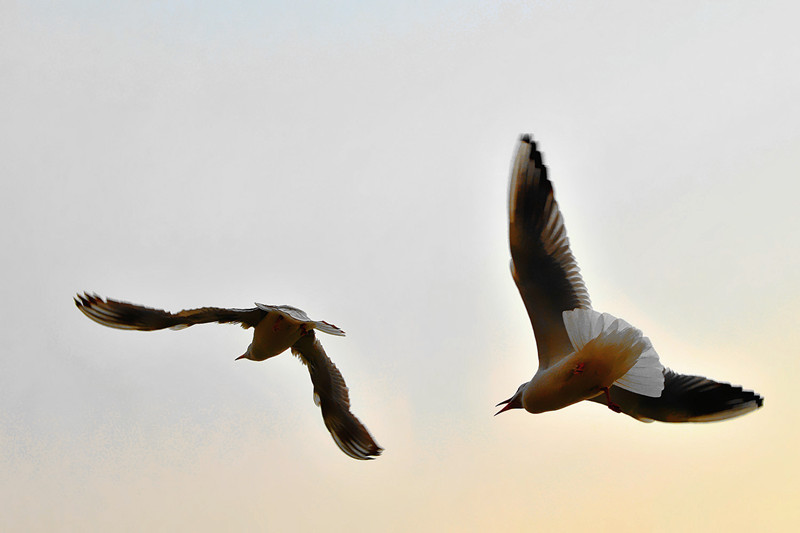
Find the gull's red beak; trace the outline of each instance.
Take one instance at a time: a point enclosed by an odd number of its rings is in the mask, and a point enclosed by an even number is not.
[[[494,416],[496,416],[501,413],[511,409],[515,407],[511,402],[512,398],[509,398],[509,399],[501,402],[496,405],[496,407],[501,405],[505,406],[497,412]]]

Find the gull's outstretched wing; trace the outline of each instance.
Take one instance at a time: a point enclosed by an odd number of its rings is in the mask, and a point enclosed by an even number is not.
[[[641,421],[650,422],[654,420],[665,422],[705,422],[729,419],[754,411],[763,405],[763,399],[759,394],[741,387],[715,381],[701,376],[685,375],[677,373],[669,369],[664,369],[664,388],[660,397],[650,397],[637,394],[615,386],[610,389],[611,400],[620,407],[622,412]],[[606,398],[601,395],[590,400],[606,405]]]
[[[553,189],[540,153],[529,136],[525,135],[521,138],[511,171],[509,198],[509,236],[512,261],[512,273],[532,323],[537,344],[540,367],[547,367],[573,350],[562,317],[562,312],[578,308],[590,308],[590,300],[576,261],[571,252],[563,218],[554,197]]]
[[[308,368],[314,388],[314,400],[321,409],[324,423],[339,448],[347,455],[356,459],[371,459],[381,454],[382,449],[373,439],[367,430],[350,411],[348,389],[340,372],[328,357],[313,331],[310,331],[292,346],[292,352],[299,357]]]
[[[105,300],[95,295],[85,294],[75,297],[75,303],[79,310],[89,318],[98,323],[111,328],[134,330],[149,331],[169,328],[174,329],[181,329],[192,325],[211,322],[230,323],[239,323],[244,327],[254,327],[268,313],[258,308],[248,309],[230,309],[209,307],[196,309],[184,310],[174,314],[159,309],[155,309],[110,299]]]

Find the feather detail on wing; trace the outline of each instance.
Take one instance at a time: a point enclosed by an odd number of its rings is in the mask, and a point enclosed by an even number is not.
[[[313,320],[303,311],[294,307],[286,305],[269,305],[256,302],[255,304],[258,308],[268,312],[279,312],[299,322],[309,324],[314,328],[326,333],[339,336],[345,336],[345,332],[341,329],[334,325],[324,321],[317,321]]]
[[[254,326],[265,316],[265,312],[257,308],[249,309],[233,309],[209,307],[185,310],[173,314],[166,311],[110,299],[104,300],[96,295],[85,294],[78,294],[74,301],[79,310],[92,320],[105,326],[118,329],[149,331],[164,329],[182,329],[197,324],[214,322],[225,323],[239,323],[245,328]]]
[[[299,357],[308,368],[314,388],[315,403],[321,408],[324,423],[339,448],[347,455],[353,458],[362,460],[371,459],[381,454],[382,449],[374,440],[367,430],[350,410],[348,389],[340,372],[328,357],[313,331],[310,331],[292,346],[292,352]]]
[[[622,319],[606,313],[601,313],[591,309],[577,309],[563,312],[564,324],[575,351],[581,351],[590,343],[595,351],[601,348],[617,361],[613,362],[622,374],[614,383],[617,387],[647,396],[659,397],[664,387],[663,367],[649,339],[643,336],[642,332]]]
[[[512,273],[531,320],[538,348],[540,366],[547,367],[571,351],[571,345],[562,320],[562,312],[577,308],[590,308],[590,300],[576,261],[570,249],[564,221],[554,197],[553,189],[540,153],[528,135],[521,138],[511,171],[509,198],[509,236],[512,261]]]
[[[307,314],[302,310],[292,306],[284,305],[273,305],[263,304],[256,302],[255,304],[258,308],[268,312],[278,312],[291,318],[298,322],[311,322],[311,320]]]
[[[644,422],[660,421],[665,422],[707,422],[724,420],[740,416],[753,411],[763,406],[763,398],[759,394],[736,385],[717,381],[701,376],[681,374],[665,368],[663,372],[664,376],[664,389],[659,397],[655,398],[641,395],[612,386],[610,393],[612,401],[620,407],[623,413]],[[600,397],[589,400],[605,404],[605,399]]]
[[[336,326],[327,322],[323,321],[314,321],[313,324],[315,329],[332,335],[341,336],[345,336],[345,332]]]

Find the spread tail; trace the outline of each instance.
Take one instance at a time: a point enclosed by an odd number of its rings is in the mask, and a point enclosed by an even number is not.
[[[575,350],[580,351],[590,343],[590,349],[600,349],[613,353],[616,358],[615,364],[623,375],[612,384],[618,387],[644,396],[659,397],[664,387],[663,367],[649,339],[643,336],[642,332],[624,320],[605,313],[601,313],[591,309],[575,309],[562,312],[566,330]]]

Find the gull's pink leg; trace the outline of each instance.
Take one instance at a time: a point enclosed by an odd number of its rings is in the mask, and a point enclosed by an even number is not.
[[[604,392],[606,397],[607,403],[608,408],[617,413],[621,413],[621,408],[611,400],[609,388],[607,387],[601,387]]]

